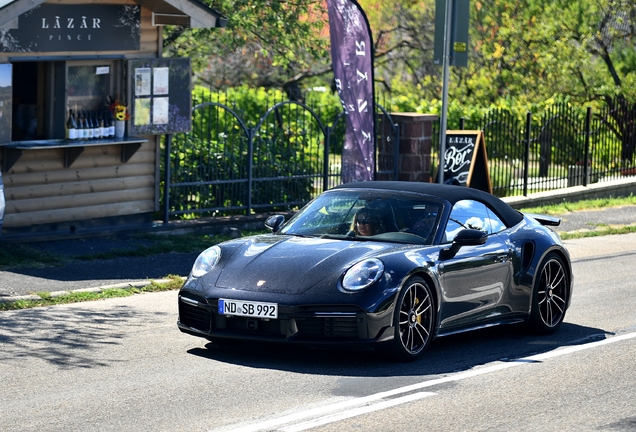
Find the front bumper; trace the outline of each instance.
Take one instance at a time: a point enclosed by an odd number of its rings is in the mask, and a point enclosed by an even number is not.
[[[307,344],[331,344],[335,343],[358,344],[365,344],[390,340],[393,335],[391,325],[392,309],[376,314],[371,314],[354,305],[312,305],[290,306],[279,304],[279,319],[267,319],[220,315],[217,311],[218,299],[208,299],[186,291],[180,291],[178,300],[179,312],[178,328],[183,332],[208,339],[237,339],[257,341],[284,342]]]

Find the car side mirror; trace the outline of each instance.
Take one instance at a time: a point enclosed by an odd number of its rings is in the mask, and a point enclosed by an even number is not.
[[[456,235],[450,248],[443,249],[441,252],[441,258],[446,259],[451,258],[456,255],[460,248],[464,246],[478,246],[486,243],[488,235],[486,232],[479,230],[469,229],[462,230]]]
[[[485,244],[488,236],[486,232],[480,230],[470,229],[464,229],[459,232],[456,236],[453,241],[453,245],[464,246],[475,246]]]
[[[269,217],[268,217],[264,223],[267,228],[274,233],[277,233],[284,222],[286,218],[282,215],[273,215]]]

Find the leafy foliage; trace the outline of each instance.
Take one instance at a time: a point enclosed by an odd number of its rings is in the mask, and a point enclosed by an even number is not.
[[[536,106],[557,97],[583,103],[621,95],[629,100],[636,100],[636,4],[631,0],[489,0],[474,0],[470,5],[469,64],[467,68],[452,67],[449,83],[450,99],[464,107],[499,108],[504,104],[520,111],[536,111]],[[165,56],[191,56],[195,65],[196,77],[215,88],[225,88],[243,82],[253,87],[280,88],[294,99],[301,84],[305,87],[331,83],[326,0],[268,1],[242,0],[204,0],[207,4],[229,17],[226,29],[197,29],[165,28]],[[441,93],[441,67],[433,64],[435,0],[398,0],[391,2],[376,0],[359,0],[371,24],[374,39],[376,88],[389,94],[400,106],[405,100],[419,111],[436,107]]]
[[[323,32],[327,22],[322,2],[314,0],[296,0],[292,2],[277,0],[258,1],[252,0],[202,0],[209,6],[224,14],[228,19],[227,27],[222,29],[189,29],[178,27],[166,27],[164,31],[165,44],[164,55],[174,57],[189,57],[193,59],[193,66],[199,80],[215,88],[223,88],[249,82],[255,87],[261,86],[282,88],[285,83],[292,81],[294,76],[301,74],[312,74],[312,68],[317,64],[323,65],[329,63],[328,37]]]

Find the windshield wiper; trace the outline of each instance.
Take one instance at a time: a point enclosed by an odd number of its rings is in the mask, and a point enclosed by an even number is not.
[[[315,235],[303,234],[295,233],[283,233],[286,235],[298,237],[305,238],[311,238],[318,237]]]

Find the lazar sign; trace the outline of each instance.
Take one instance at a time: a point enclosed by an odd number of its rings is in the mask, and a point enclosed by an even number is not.
[[[0,51],[9,52],[30,52],[139,50],[140,46],[140,7],[136,5],[96,5],[92,4],[68,5],[42,4],[21,15],[18,21],[18,28],[0,34]]]

